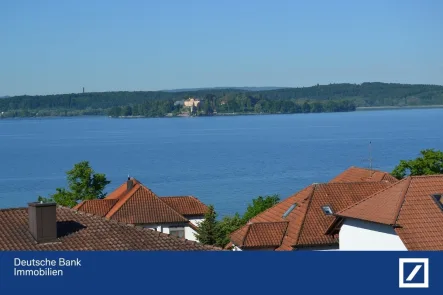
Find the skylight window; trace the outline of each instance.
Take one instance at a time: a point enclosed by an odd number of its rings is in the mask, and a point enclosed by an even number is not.
[[[290,206],[286,212],[284,213],[282,217],[285,218],[290,214],[293,210],[294,209],[297,207],[297,203],[294,203],[294,204]]]
[[[332,215],[333,213],[333,211],[330,206],[322,206],[322,208],[323,212],[327,215]]]
[[[432,196],[432,197],[437,204],[440,208],[442,211],[443,209],[443,195],[441,194],[435,194],[433,195]]]

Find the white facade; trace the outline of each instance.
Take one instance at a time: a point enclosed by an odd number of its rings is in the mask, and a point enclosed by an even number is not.
[[[143,227],[158,231],[166,234],[170,234],[171,230],[171,228],[178,229],[183,229],[184,231],[184,238],[188,240],[195,241],[197,240],[195,236],[195,230],[193,229],[188,225],[182,224],[184,225],[170,224],[160,224],[162,225],[156,224],[144,224]]]
[[[196,226],[200,226],[199,225],[203,220],[204,222],[204,218],[203,217],[201,218],[188,218],[189,221]]]
[[[407,250],[407,249],[399,237],[391,226],[354,219],[346,218],[339,232],[339,246],[340,250],[350,251],[354,250],[361,251],[396,251]]]

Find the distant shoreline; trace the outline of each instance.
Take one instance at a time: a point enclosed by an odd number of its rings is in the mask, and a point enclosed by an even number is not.
[[[443,108],[443,105],[418,105],[416,106],[385,106],[365,107],[356,107],[356,111],[373,110],[383,110],[402,109],[426,109]]]
[[[436,109],[443,108],[443,105],[422,105],[418,106],[387,106],[365,107],[356,107],[355,111],[333,112],[306,113],[221,113],[210,115],[192,116],[183,114],[175,116],[168,115],[163,117],[156,117],[134,116],[124,116],[114,117],[106,115],[84,115],[62,116],[40,116],[18,117],[1,117],[0,115],[0,120],[23,119],[34,119],[57,118],[70,118],[93,117],[103,117],[113,119],[136,119],[159,118],[183,118],[206,117],[216,117],[239,116],[253,116],[276,115],[283,115],[306,114],[345,113],[349,113],[361,111],[370,111],[393,110],[418,109]]]

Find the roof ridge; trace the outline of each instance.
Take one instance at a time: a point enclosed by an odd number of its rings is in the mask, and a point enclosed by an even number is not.
[[[406,195],[409,190],[409,188],[411,184],[412,179],[413,178],[409,177],[407,179],[408,182],[407,183],[406,189],[405,189],[403,194],[402,195],[401,200],[398,205],[396,210],[397,214],[395,216],[392,224],[395,225],[399,217],[401,209],[404,203]]]
[[[160,198],[192,198],[199,199],[195,197],[196,196],[188,195],[183,195],[181,196],[157,196]]]
[[[328,185],[351,184],[360,184],[371,185],[378,184],[381,182],[375,181],[370,182],[368,181],[345,181],[341,182],[334,182],[318,183],[316,184],[324,185]]]
[[[179,215],[183,218],[187,220],[189,222],[191,221],[182,214],[177,211],[164,201],[160,199],[162,198],[160,197],[159,197],[156,195],[151,191],[159,200],[169,208],[175,212],[175,213]]]
[[[250,231],[250,230],[252,223],[250,224],[246,224],[248,225],[247,230],[241,242],[241,243],[242,248],[245,243],[247,237]]]
[[[272,221],[256,222],[252,222],[248,225],[256,224],[254,225],[261,224],[268,224],[283,223],[289,223],[289,221],[285,220],[283,221]]]
[[[313,185],[312,190],[308,197],[307,198],[309,199],[305,213],[304,215],[303,213],[303,219],[298,232],[295,240],[294,245],[297,245],[304,227],[307,214],[308,211],[311,205],[314,194],[315,190],[316,192],[317,185]]]
[[[340,213],[352,208],[358,205],[363,202],[372,198],[387,190],[396,185],[398,185],[405,179],[402,179],[397,182],[390,185],[365,198],[359,201],[354,203],[347,207],[334,214],[334,216],[340,216]],[[369,184],[373,184],[373,183],[369,182],[365,182]],[[375,183],[379,183],[377,182],[376,182]]]
[[[289,222],[288,220],[283,234],[281,238],[279,243],[279,247],[281,247],[283,243],[283,241],[286,236],[287,231],[288,231],[289,226]]]
[[[90,217],[119,225],[119,226],[132,227],[138,230],[152,233],[157,234],[159,235],[157,236],[162,236],[171,237],[175,239],[182,239],[180,238],[172,235],[157,231],[141,226],[123,222],[113,219],[109,219],[105,217],[98,215],[81,211],[75,210],[71,208],[65,206],[57,205],[57,207],[66,210],[74,211],[75,214],[78,214]],[[202,244],[195,241],[191,241],[186,239],[183,240],[193,242],[197,244],[210,247],[214,249],[221,249],[218,247],[214,247],[216,246]],[[26,209],[26,207],[25,207],[21,209]]]
[[[128,191],[126,191],[126,195],[118,199],[118,202],[112,206],[105,216],[106,218],[110,218],[118,212],[121,208],[128,200],[131,197],[143,186],[140,182],[138,183],[136,183],[133,188],[132,188]],[[137,186],[138,184],[138,188]]]
[[[17,207],[13,208],[1,208],[0,211],[3,212],[9,211],[22,210],[28,209],[28,207]]]
[[[416,175],[413,176],[411,175],[407,177],[416,178],[420,178],[435,177],[443,177],[443,174],[432,174],[430,175]]]

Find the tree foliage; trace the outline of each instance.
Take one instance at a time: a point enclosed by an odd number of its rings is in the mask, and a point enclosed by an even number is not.
[[[410,160],[401,160],[399,164],[393,169],[392,175],[398,179],[401,179],[407,176],[424,175],[443,174],[443,152],[432,149],[427,149],[420,152],[421,156],[417,157],[416,159]]]
[[[213,205],[210,205],[207,212],[206,212],[204,221],[201,222],[198,227],[195,235],[198,241],[204,244],[211,245],[216,245],[216,243],[219,238],[219,234],[217,220],[216,221],[217,214],[215,210]]]
[[[280,200],[279,196],[277,195],[272,195],[268,196],[260,196],[252,200],[252,204],[248,205],[247,209],[242,218],[244,224],[252,218],[259,214],[260,213],[272,207],[277,204]]]
[[[219,231],[218,237],[216,243],[217,246],[222,247],[226,246],[229,242],[230,241],[229,236],[230,234],[238,229],[245,224],[244,219],[237,213],[236,213],[232,216],[225,216],[222,220],[218,222],[217,227],[218,225],[218,233]]]
[[[213,206],[209,206],[209,210],[205,216],[205,220],[199,225],[196,236],[197,240],[202,243],[222,247],[229,243],[229,236],[230,234],[244,225],[252,218],[258,214],[268,209],[278,203],[280,199],[278,195],[272,195],[268,196],[260,196],[252,200],[252,204],[249,204],[243,216],[236,212],[233,216],[226,216],[219,220],[216,219],[217,215]]]
[[[50,198],[39,197],[39,201],[50,202],[48,201],[55,202],[60,205],[70,207],[77,205],[79,201],[97,199],[101,199],[105,197],[104,188],[111,182],[106,179],[105,174],[96,173],[90,166],[89,161],[83,161],[74,165],[73,169],[66,172],[69,190],[62,188],[57,188],[55,194],[48,197]]]
[[[108,115],[112,117],[127,116],[161,117],[171,113],[176,115],[182,107],[173,103],[191,97],[197,98],[202,101],[196,111],[198,115],[207,115],[229,113],[308,113],[352,111],[357,107],[388,106],[443,105],[443,86],[431,85],[417,85],[386,83],[363,83],[361,84],[334,84],[295,88],[285,88],[259,91],[254,89],[215,88],[211,89],[171,91],[102,92],[98,93],[78,93],[55,95],[31,96],[24,95],[0,99],[0,113],[4,112],[3,117],[65,116],[88,115]]]

